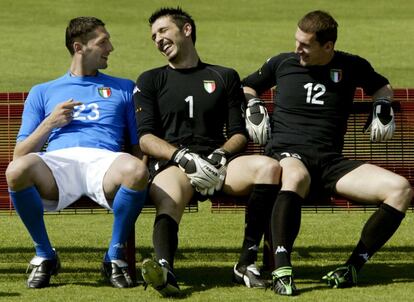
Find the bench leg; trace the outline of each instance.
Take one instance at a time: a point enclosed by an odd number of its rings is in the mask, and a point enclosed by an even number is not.
[[[135,238],[135,225],[127,241],[125,252],[128,265],[128,269],[130,276],[132,279],[134,283],[135,283],[137,279],[136,272],[136,257]]]
[[[273,250],[270,225],[264,235],[263,254],[263,270],[268,271],[273,271],[275,267],[274,259],[273,254]]]

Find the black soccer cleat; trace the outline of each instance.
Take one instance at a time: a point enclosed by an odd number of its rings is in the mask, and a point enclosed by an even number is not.
[[[288,266],[284,267],[281,267],[272,272],[273,283],[272,288],[273,286],[273,291],[277,294],[287,296],[294,296],[299,294],[299,292],[296,287],[293,277],[292,271],[292,267]]]
[[[144,280],[145,284],[145,290],[149,284],[156,290],[164,297],[172,297],[176,296],[180,294],[180,289],[177,283],[175,275],[169,267],[168,263],[165,260],[165,263],[161,262],[161,263],[155,261],[151,259],[144,259],[142,266],[142,276]]]
[[[55,251],[56,255],[56,259],[46,259],[42,257],[36,256],[31,260],[26,271],[27,273],[31,268],[32,270],[27,280],[27,287],[36,289],[41,288],[48,287],[50,283],[50,279],[52,275],[57,275],[59,270],[61,266],[60,264],[60,260],[57,253]]]
[[[128,272],[128,265],[125,261],[117,259],[119,260],[103,261],[101,271],[104,278],[111,283],[113,287],[118,288],[126,288],[133,287],[134,284]]]
[[[265,288],[267,287],[267,283],[265,280],[261,279],[261,276],[259,271],[255,265],[256,264],[245,265],[241,265],[235,264],[233,268],[233,282],[247,286],[249,288]]]
[[[347,266],[339,267],[323,276],[322,279],[323,280],[327,282],[327,284],[333,288],[346,288],[351,287],[357,285],[357,273],[355,268],[352,264]]]

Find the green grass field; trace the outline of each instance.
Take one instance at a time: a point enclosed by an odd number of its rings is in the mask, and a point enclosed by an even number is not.
[[[70,58],[64,46],[64,29],[69,19],[81,15],[92,15],[102,18],[107,24],[115,49],[110,58],[107,73],[134,79],[144,70],[165,64],[164,60],[152,45],[146,18],[158,7],[180,5],[192,14],[197,24],[199,54],[204,61],[229,66],[237,69],[242,77],[258,68],[266,58],[278,53],[293,50],[294,44],[293,38],[297,20],[309,10],[322,9],[330,11],[340,23],[337,48],[361,55],[369,60],[377,70],[389,78],[394,87],[414,87],[414,57],[412,53],[414,46],[414,4],[411,0],[343,1],[319,0],[309,1],[249,0],[150,0],[92,0],[88,1],[38,0],[0,0],[1,62],[0,91],[27,91],[35,84],[58,77],[69,68]],[[319,279],[325,273],[345,260],[357,241],[363,224],[369,216],[369,213],[305,214],[293,257],[296,279],[301,295],[293,298],[277,297],[270,291],[249,289],[231,284],[231,269],[238,257],[243,231],[243,214],[210,214],[210,203],[202,203],[199,213],[185,215],[180,228],[180,240],[176,266],[185,301],[374,301],[412,301],[414,293],[414,248],[412,232],[414,213],[409,213],[397,233],[363,270],[360,277],[360,286],[351,289],[339,290],[328,289]],[[158,294],[149,288],[145,292],[142,286],[124,290],[114,289],[101,282],[99,271],[100,262],[109,240],[113,215],[47,215],[46,220],[52,241],[60,253],[63,267],[62,272],[52,280],[52,287],[42,290],[26,290],[25,285],[25,269],[34,252],[28,235],[17,216],[1,215],[0,220],[0,301],[155,301],[159,299]],[[152,254],[151,234],[154,215],[146,214],[140,216],[136,227],[138,262]]]
[[[278,297],[270,290],[250,289],[232,284],[231,279],[232,267],[237,259],[242,238],[243,214],[210,214],[210,202],[200,203],[200,213],[185,214],[181,225],[179,250],[176,262],[176,270],[184,296],[179,300],[190,301],[269,301],[274,298],[281,302],[290,300],[299,301],[411,301],[414,290],[412,227],[414,220],[413,213],[409,214],[396,234],[362,271],[360,277],[360,286],[350,289],[330,289],[318,280],[322,275],[346,259],[357,240],[364,221],[369,217],[369,213],[305,214],[293,257],[297,285],[301,290],[300,296],[292,298]],[[40,290],[29,290],[25,288],[25,269],[33,254],[33,250],[30,240],[17,216],[1,216],[0,273],[0,300],[9,301],[151,301],[164,300],[150,287],[145,292],[142,285],[129,289],[114,289],[103,283],[99,271],[100,262],[110,238],[112,215],[98,214],[94,215],[46,215],[46,223],[49,230],[51,239],[59,252],[62,262],[62,272],[52,279],[52,287]],[[153,214],[142,214],[138,219],[136,230],[138,268],[143,258],[152,256],[151,232],[153,220]]]
[[[414,57],[411,52],[414,47],[414,3],[410,0],[382,0],[372,1],[348,0],[340,1],[320,0],[306,1],[292,0],[288,1],[278,0],[186,0],[182,1],[172,0],[86,0],[1,0],[0,18],[1,46],[1,66],[0,91],[27,91],[36,83],[46,81],[61,75],[68,69],[70,57],[64,45],[64,30],[69,19],[81,15],[94,15],[103,19],[111,35],[115,50],[110,57],[108,73],[129,78],[135,80],[139,74],[148,69],[165,64],[164,60],[152,44],[147,19],[154,10],[165,5],[171,6],[180,5],[191,13],[196,20],[198,36],[197,43],[199,54],[204,61],[236,68],[242,77],[257,69],[267,58],[280,52],[290,51],[294,49],[294,36],[297,20],[310,10],[323,9],[332,13],[339,23],[339,36],[337,48],[366,57],[377,70],[389,78],[394,87],[411,87],[414,70]]]

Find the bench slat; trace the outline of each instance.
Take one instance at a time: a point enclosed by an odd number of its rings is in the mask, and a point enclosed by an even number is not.
[[[414,88],[398,88],[394,89],[394,102],[393,106],[396,117],[397,128],[393,139],[389,142],[374,143],[370,142],[369,133],[365,134],[362,131],[372,107],[371,97],[365,94],[362,88],[358,88],[355,93],[352,112],[349,118],[344,143],[343,154],[350,159],[363,160],[390,170],[407,178],[411,185],[414,187]],[[331,197],[330,199],[310,200],[304,205],[303,210],[308,211],[326,211],[375,210],[376,206],[354,204],[347,200],[337,197]],[[227,197],[221,196],[212,198],[212,212],[243,211],[247,197],[243,198]],[[264,101],[270,115],[273,111],[273,100],[276,91],[272,89],[267,91],[259,97]],[[263,148],[249,141],[245,154],[263,154]],[[411,204],[411,209],[413,209],[414,203],[414,199]]]

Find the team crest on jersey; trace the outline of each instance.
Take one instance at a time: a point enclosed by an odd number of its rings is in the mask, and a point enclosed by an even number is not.
[[[110,87],[99,87],[98,90],[100,96],[104,98],[109,98],[111,95],[112,94],[111,89]]]
[[[204,80],[203,82],[204,84],[204,88],[207,92],[211,94],[212,93],[214,92],[216,88],[216,84],[215,81],[208,80]]]
[[[330,72],[330,76],[331,80],[335,83],[339,83],[342,79],[342,70],[340,69],[331,69]]]

